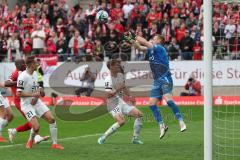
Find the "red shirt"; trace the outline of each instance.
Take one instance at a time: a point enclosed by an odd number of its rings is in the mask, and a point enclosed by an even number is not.
[[[119,23],[115,24],[115,25],[114,29],[119,33],[123,34],[124,32],[124,27]]]
[[[183,29],[179,28],[181,29],[177,29],[176,32],[176,38],[179,43],[183,38],[184,38],[186,29],[185,28]]]
[[[201,83],[200,82],[196,80],[195,82],[188,84],[190,83],[186,83],[185,85],[185,89],[188,90],[193,90],[190,92],[194,92],[196,96],[200,96],[201,94]]]
[[[196,60],[202,60],[202,48],[200,44],[195,44],[193,48],[194,56],[193,54],[193,59]]]
[[[121,18],[123,14],[122,10],[120,9],[114,8],[116,9],[113,9],[110,11],[110,15],[113,21],[114,20]]]
[[[17,81],[19,75],[21,71],[20,71],[16,69],[13,73],[12,71],[12,73],[8,80],[13,81]],[[16,86],[12,86],[11,89],[14,97],[14,101],[16,101],[20,103],[20,98],[16,96],[17,90],[17,84]]]
[[[153,22],[157,20],[157,16],[154,12],[154,15],[153,13],[149,13],[146,18],[150,28],[152,24],[152,22]]]

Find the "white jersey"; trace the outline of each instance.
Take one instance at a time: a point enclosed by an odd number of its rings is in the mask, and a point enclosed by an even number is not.
[[[124,83],[124,75],[122,73],[118,73],[116,77],[114,77],[110,75],[109,76],[105,78],[105,91],[113,91],[117,89],[115,88],[117,88]],[[120,92],[118,93],[114,96],[110,98],[107,99],[107,107],[109,111],[110,111],[119,105],[120,102],[123,96],[123,94],[124,93]]]
[[[28,70],[26,70],[22,72],[19,76],[17,80],[17,91],[20,91],[28,93],[32,93],[36,91],[38,87],[38,76],[35,70],[31,76],[27,71]],[[21,97],[21,106],[25,106],[30,104],[33,97]]]
[[[1,91],[0,94],[0,107],[8,108],[10,106],[7,100],[8,99],[6,99],[1,95]]]

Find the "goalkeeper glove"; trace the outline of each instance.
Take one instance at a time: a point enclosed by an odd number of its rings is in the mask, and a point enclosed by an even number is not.
[[[124,34],[124,40],[129,41],[127,42],[131,42],[131,41],[136,39],[136,34],[132,31],[130,31]]]

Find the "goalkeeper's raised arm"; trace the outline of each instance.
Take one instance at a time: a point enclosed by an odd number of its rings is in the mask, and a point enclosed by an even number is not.
[[[126,32],[124,36],[124,39],[134,45],[135,48],[142,51],[146,52],[148,48],[152,48],[153,46],[153,44],[152,43],[148,41],[144,38],[140,36],[138,36],[132,31],[128,31],[130,32]]]

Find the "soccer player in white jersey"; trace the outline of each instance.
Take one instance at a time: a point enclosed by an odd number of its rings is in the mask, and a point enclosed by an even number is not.
[[[1,91],[0,93],[0,142],[7,142],[7,140],[3,138],[2,133],[3,129],[13,118],[13,114],[12,110],[10,106],[6,100],[1,94]],[[2,83],[0,83],[0,87],[4,87],[6,86]]]
[[[107,97],[107,107],[109,112],[113,117],[116,122],[98,139],[98,144],[103,144],[108,137],[115,132],[119,128],[125,124],[124,114],[125,115],[130,116],[136,118],[134,124],[134,130],[132,142],[134,144],[143,144],[143,142],[139,140],[139,135],[141,130],[142,122],[142,118],[143,114],[134,106],[133,105],[135,102],[134,98],[129,95],[129,91],[126,87],[124,83],[124,79],[123,70],[121,66],[121,62],[117,60],[112,60],[108,62],[108,67],[110,71],[110,75],[105,79],[105,89]],[[123,99],[123,94],[126,95],[129,100],[129,103],[126,103]]]
[[[28,57],[26,61],[27,69],[20,74],[17,81],[17,94],[21,99],[21,104],[22,108],[21,109],[32,126],[32,135],[28,142],[27,148],[32,148],[32,143],[40,138],[38,134],[40,126],[37,117],[42,118],[48,122],[49,124],[51,138],[53,143],[51,148],[54,149],[60,149],[60,150],[64,149],[62,146],[57,143],[57,127],[56,122],[48,107],[41,101],[40,97],[45,95],[44,91],[38,87],[38,76],[36,72],[38,65],[37,61],[36,61],[35,57]]]

